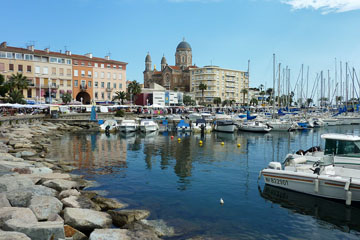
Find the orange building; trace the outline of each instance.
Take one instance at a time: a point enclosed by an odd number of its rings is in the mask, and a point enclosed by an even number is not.
[[[73,62],[73,98],[80,102],[84,104],[90,104],[93,99],[93,64],[90,60],[91,60],[89,56],[87,59],[83,56],[79,55],[74,55],[72,56]]]

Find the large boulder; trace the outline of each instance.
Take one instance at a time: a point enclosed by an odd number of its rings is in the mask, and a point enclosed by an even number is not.
[[[161,219],[157,220],[150,220],[142,219],[144,220],[140,220],[140,223],[148,226],[152,228],[159,237],[166,236],[172,236],[176,233],[175,232],[174,228],[167,225],[165,221]]]
[[[3,228],[5,222],[11,219],[19,219],[25,223],[36,223],[37,221],[37,219],[33,212],[29,209],[27,208],[7,207],[2,207],[4,208],[0,208],[0,228]]]
[[[99,205],[102,210],[107,211],[105,210],[110,210],[124,208],[128,206],[128,204],[125,204],[120,202],[115,199],[107,198],[100,196],[96,196],[96,197],[92,199],[92,201]]]
[[[65,208],[64,212],[64,216],[65,224],[67,224],[81,231],[85,232],[89,232],[96,228],[107,228],[111,226],[112,222],[111,218],[109,214],[88,209],[72,208]]]
[[[35,186],[31,179],[23,176],[3,176],[5,177],[0,177],[0,192],[12,191],[13,190],[24,189]]]
[[[114,225],[121,227],[127,224],[147,218],[150,214],[151,213],[147,210],[110,210],[107,212],[111,215],[113,222]]]
[[[81,196],[72,196],[65,198],[64,197],[61,201],[64,205],[66,207],[77,208],[90,209],[97,210],[101,210],[101,208],[99,207],[93,202],[91,200],[80,195]]]
[[[79,196],[80,194],[80,192],[78,190],[74,189],[68,189],[70,190],[65,190],[60,193],[59,196],[60,199],[66,198],[72,196]]]
[[[7,198],[5,193],[0,193],[0,208],[5,207],[11,207],[11,206]]]
[[[31,240],[30,238],[23,233],[10,231],[0,231],[0,240]]]
[[[57,191],[61,191],[70,189],[75,188],[77,187],[77,183],[73,181],[61,179],[54,179],[52,180],[48,180],[43,183],[43,185],[57,190]]]
[[[28,207],[30,203],[30,201],[32,197],[32,193],[20,190],[14,190],[6,193],[7,198],[12,206],[15,207]]]
[[[139,231],[131,231],[124,229],[95,229],[91,234],[89,239],[92,240],[130,240],[134,239],[145,240],[160,240],[156,235],[155,233],[149,230]]]
[[[4,226],[3,229],[9,231],[14,231],[21,232],[25,234],[32,239],[41,240],[60,239],[64,239],[65,237],[64,230],[64,226],[62,222],[57,222],[59,221],[52,222],[48,221],[46,222],[26,223],[24,222],[20,219],[13,219],[6,221]]]
[[[4,161],[0,160],[0,172],[9,172],[13,170],[14,169],[26,169],[32,167],[33,167],[33,165],[24,161]]]
[[[62,209],[63,205],[57,198],[49,196],[34,196],[31,200],[29,208],[32,210],[39,221],[46,220],[48,220],[49,216],[50,216],[55,213],[58,214]]]

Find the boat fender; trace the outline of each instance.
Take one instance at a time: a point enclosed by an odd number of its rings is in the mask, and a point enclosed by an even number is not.
[[[346,191],[346,205],[350,206],[351,204],[352,196],[352,192],[350,191]]]
[[[349,189],[351,182],[351,177],[345,184],[344,190],[345,189],[347,191],[349,191]]]
[[[319,181],[317,177],[314,181],[314,190],[317,194],[319,191]]]

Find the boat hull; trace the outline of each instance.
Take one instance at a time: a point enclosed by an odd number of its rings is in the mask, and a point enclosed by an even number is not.
[[[234,133],[236,128],[235,124],[231,124],[233,125],[216,125],[214,129],[216,131],[221,132]]]

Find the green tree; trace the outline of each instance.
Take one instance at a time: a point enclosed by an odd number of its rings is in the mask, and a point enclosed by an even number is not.
[[[237,102],[233,99],[229,101],[230,106],[231,106],[235,103]]]
[[[309,98],[307,98],[306,101],[307,106],[309,107],[310,105],[313,101],[313,99]]]
[[[252,98],[250,101],[250,105],[256,106],[258,104],[258,100],[256,98]]]
[[[15,103],[24,104],[27,102],[22,98],[24,98],[22,90],[21,90],[13,89],[15,90],[11,90],[8,94],[8,102],[11,103]]]
[[[248,90],[244,88],[243,88],[240,93],[244,94],[243,95],[243,106],[245,106],[245,96],[248,92]]]
[[[341,105],[343,97],[341,96],[336,96],[336,104],[337,106],[340,102]]]
[[[5,78],[4,76],[0,74],[0,96],[5,97],[8,91],[9,91],[9,86],[8,88],[7,84],[3,84],[5,83]]]
[[[204,105],[204,92],[207,88],[207,85],[202,83],[200,83],[199,86],[199,90],[201,90],[202,94],[202,102]]]
[[[192,105],[193,101],[191,97],[192,96],[184,95],[183,99],[183,103],[188,106],[191,105]]]
[[[229,103],[229,101],[227,100],[225,100],[222,102],[222,106],[228,105]]]
[[[66,104],[70,103],[72,99],[72,97],[70,93],[65,93],[61,98],[63,103]]]
[[[262,98],[262,105],[264,102],[264,97],[266,93],[264,92],[266,91],[262,91],[259,93]]]
[[[130,94],[132,102],[134,102],[136,98],[137,95],[141,93],[141,88],[139,83],[135,80],[131,82],[130,82],[128,86],[128,93]]]
[[[112,101],[116,101],[117,100],[121,101],[122,106],[124,103],[124,101],[126,98],[127,97],[125,92],[123,91],[117,91],[116,90],[115,95],[112,100]]]
[[[25,103],[23,93],[23,89],[27,89],[28,85],[28,80],[25,76],[20,73],[16,73],[18,74],[12,74],[12,75],[9,80],[5,84],[6,88],[8,88],[8,101],[11,103]]]
[[[273,92],[273,89],[272,88],[268,88],[266,91],[266,95],[271,96],[272,96]]]
[[[221,98],[220,97],[216,97],[213,99],[213,103],[217,105],[218,107],[220,103],[221,105]]]

